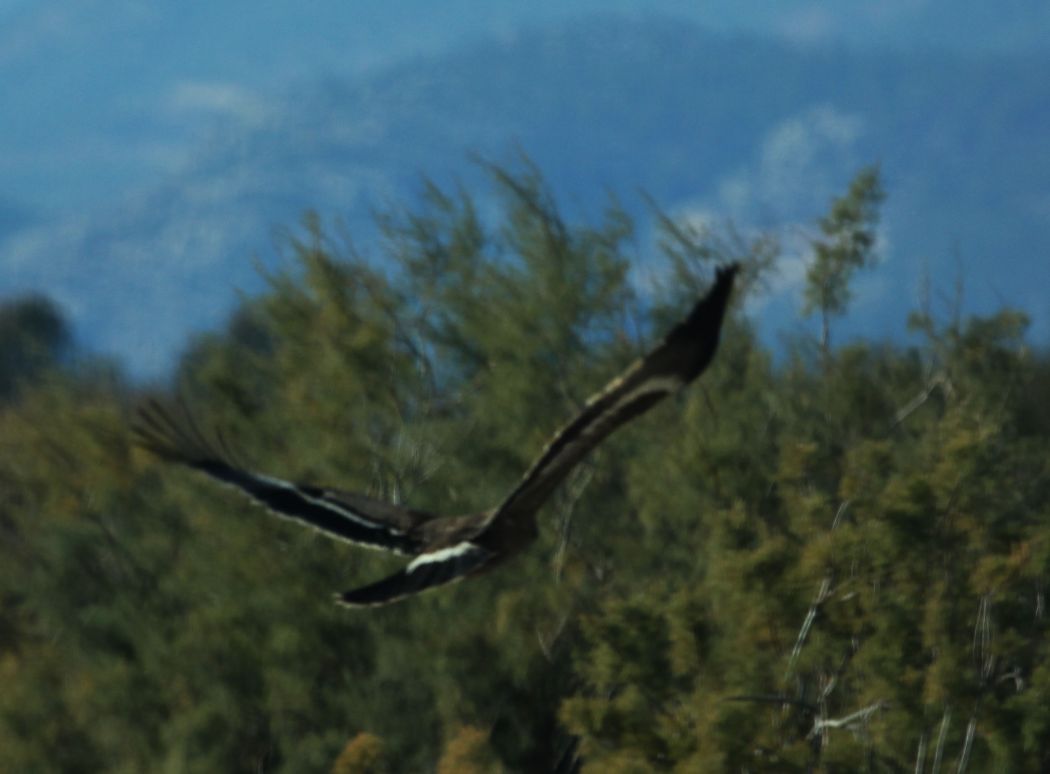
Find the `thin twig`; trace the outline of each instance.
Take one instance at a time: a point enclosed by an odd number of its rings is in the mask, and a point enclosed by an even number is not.
[[[979,671],[980,679],[983,685],[991,675],[994,669],[995,657],[991,650],[992,639],[991,606],[990,595],[986,593],[981,597],[974,629],[972,653]]]
[[[813,727],[809,734],[809,738],[823,733],[825,729],[850,728],[859,724],[866,723],[874,713],[886,706],[886,702],[880,700],[862,709],[841,718],[815,718]]]
[[[964,774],[969,760],[973,739],[975,734],[976,722],[976,709],[975,712],[971,717],[968,725],[963,750],[957,768],[957,774]]]
[[[938,372],[916,396],[896,412],[895,417],[890,429],[894,430],[927,401],[931,396],[934,390],[945,385],[948,381],[947,376],[944,372]]]
[[[565,494],[559,516],[559,542],[553,561],[556,580],[560,580],[571,535],[572,520],[576,506],[593,478],[594,472],[594,465],[584,465],[574,470],[565,489]]]
[[[920,737],[916,757],[915,774],[923,774],[925,764],[927,741],[927,737],[924,731]]]
[[[785,674],[785,680],[789,677],[800,654],[819,609],[822,604],[828,598],[831,584],[831,577],[827,576],[823,579],[817,595],[809,609],[801,627],[795,644],[790,655],[788,668]]]
[[[943,755],[943,752],[946,741],[948,729],[950,727],[951,713],[950,707],[946,707],[939,733],[931,774],[939,774]]]

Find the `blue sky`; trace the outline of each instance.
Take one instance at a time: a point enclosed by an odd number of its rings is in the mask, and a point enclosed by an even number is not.
[[[237,236],[296,221],[299,198],[284,212],[258,210],[253,219],[246,202],[261,195],[246,182],[260,174],[258,153],[238,166],[238,143],[253,141],[296,121],[286,110],[328,79],[365,78],[483,41],[510,41],[527,29],[540,29],[597,13],[680,19],[728,34],[778,40],[803,49],[868,49],[893,57],[903,50],[950,50],[961,56],[1035,57],[1038,64],[1050,57],[1050,4],[1042,0],[906,0],[814,2],[807,0],[534,0],[358,1],[316,0],[307,6],[285,0],[196,3],[155,0],[0,0],[0,247],[0,298],[31,289],[55,294],[89,338],[112,308],[105,348],[132,359],[144,345],[118,341],[119,331],[135,327],[116,315],[136,294],[120,284],[131,260],[148,280],[142,261],[179,261],[200,274],[186,288],[228,282],[227,307],[234,294],[235,277],[208,275],[200,253],[245,250]],[[742,185],[779,200],[824,194],[840,176],[796,156],[776,167],[777,142],[788,142],[800,121],[829,147],[853,148],[865,122],[831,105],[801,104],[764,129],[744,167],[724,173],[720,190],[699,201],[663,203],[708,215],[744,215]],[[185,313],[200,296],[166,298],[169,314],[217,323],[224,308],[216,296],[194,313]],[[172,321],[167,339],[150,355],[153,366],[169,357],[180,330]],[[441,167],[447,160],[415,154],[419,174]],[[328,180],[340,193],[356,181]],[[135,241],[120,230],[135,223]],[[104,270],[113,274],[106,283],[94,281]],[[181,245],[182,253],[164,254],[171,245]],[[503,141],[512,145],[516,135],[512,127]],[[202,167],[224,164],[221,174]],[[64,277],[61,288],[47,277]]]
[[[305,7],[285,1],[261,4],[235,0],[203,4],[155,0],[0,0],[0,98],[7,114],[0,122],[0,196],[51,212],[81,205],[178,168],[200,133],[228,114],[257,109],[265,97],[324,73],[346,74],[461,45],[464,41],[600,11],[678,16],[718,29],[779,36],[806,45],[842,42],[850,45],[925,46],[1005,50],[1035,46],[1032,35],[1050,29],[1050,5],[1042,0],[1005,0],[995,4],[966,0],[950,3],[939,0],[839,0],[835,4],[789,0],[660,0],[531,0],[528,4],[509,0],[358,2],[316,1]]]

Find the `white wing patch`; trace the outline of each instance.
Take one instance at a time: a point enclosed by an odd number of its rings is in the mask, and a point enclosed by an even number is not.
[[[416,558],[406,567],[406,571],[410,573],[428,564],[440,563],[456,559],[467,554],[478,550],[478,546],[470,542],[465,541],[437,551],[422,554]]]
[[[383,604],[439,586],[457,581],[483,569],[496,555],[479,545],[465,541],[446,548],[422,554],[407,566],[393,575],[372,584],[339,595],[337,599],[341,604],[352,607],[369,606]]]

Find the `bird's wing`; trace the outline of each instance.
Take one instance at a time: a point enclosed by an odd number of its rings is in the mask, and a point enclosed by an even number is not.
[[[220,436],[210,442],[185,409],[179,411],[179,417],[156,401],[149,401],[139,410],[133,427],[138,443],[163,459],[181,464],[205,474],[222,483],[238,489],[277,515],[312,527],[329,536],[365,546],[410,555],[417,555],[424,546],[412,529],[431,518],[430,514],[375,500],[361,495],[286,481],[246,470],[237,464]]]
[[[494,513],[490,521],[532,513],[544,502],[580,459],[612,432],[632,418],[641,414],[668,395],[692,381],[707,367],[715,352],[729,296],[738,266],[734,264],[719,269],[712,287],[684,320],[671,330],[657,347],[631,365],[602,390],[590,398],[580,413],[556,434],[527,472],[520,483]]]
[[[358,607],[383,605],[440,585],[447,584],[478,572],[495,559],[496,554],[468,540],[447,547],[420,554],[408,565],[397,573],[375,583],[337,595],[336,600],[345,606]]]

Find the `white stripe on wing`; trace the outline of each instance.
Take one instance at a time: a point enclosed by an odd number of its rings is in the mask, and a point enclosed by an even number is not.
[[[406,572],[412,572],[427,564],[440,563],[457,559],[472,552],[483,551],[480,547],[470,542],[465,541],[437,551],[421,554],[406,567]]]
[[[382,540],[379,536],[384,535],[397,539],[404,538],[406,533],[402,530],[373,520],[329,499],[308,494],[300,487],[290,482],[263,474],[254,473],[245,474],[267,485],[293,493],[307,503],[331,512],[364,529],[377,533],[377,540]],[[380,550],[397,550],[382,543],[372,544],[351,539],[317,526],[301,516],[274,508],[259,497],[248,493],[254,499],[258,501],[275,514],[304,524],[330,537],[335,537],[368,548]],[[243,492],[244,488],[232,483],[227,483],[228,487],[238,489]]]

